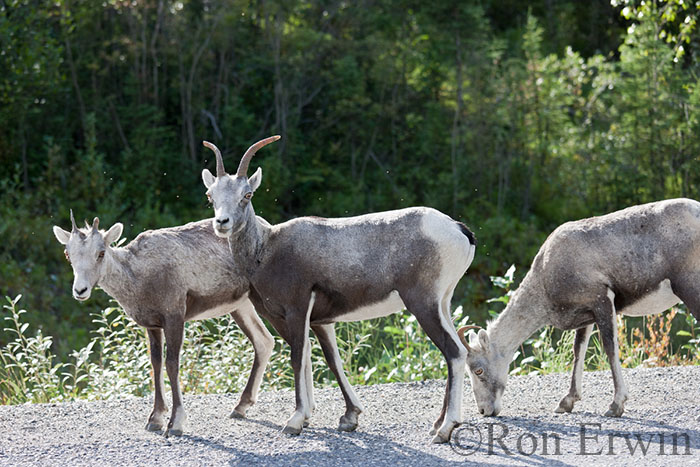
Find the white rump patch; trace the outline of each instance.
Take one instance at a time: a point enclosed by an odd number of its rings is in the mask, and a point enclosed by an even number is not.
[[[456,221],[438,211],[430,210],[422,217],[421,230],[424,235],[433,242],[438,251],[441,269],[435,283],[435,290],[440,298],[449,290],[453,290],[472,262],[476,249],[462,232]]]
[[[646,295],[636,302],[619,311],[623,314],[629,316],[642,316],[656,314],[663,312],[682,301],[673,293],[669,279],[664,279],[658,286],[656,290]]]
[[[394,290],[383,300],[370,305],[361,307],[351,311],[337,318],[336,321],[347,322],[359,321],[387,316],[405,309],[405,305],[399,295],[398,291]]]

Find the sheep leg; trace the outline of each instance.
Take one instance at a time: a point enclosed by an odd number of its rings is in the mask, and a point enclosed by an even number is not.
[[[363,411],[363,407],[348,380],[344,372],[341,357],[338,350],[334,324],[311,326],[321,346],[325,358],[339,385],[346,404],[346,413],[340,418],[338,430],[343,431],[354,431],[358,425],[358,417]]]
[[[445,392],[443,399],[443,404],[441,409],[441,413],[434,423],[429,433],[432,437],[436,434],[444,422],[445,415],[447,410],[449,399],[449,385],[448,385]]]
[[[307,400],[307,404],[309,408],[308,415],[304,422],[304,427],[309,426],[309,419],[316,407],[315,400],[313,394],[313,373],[311,355],[311,343],[308,337],[308,329],[307,334],[308,345],[305,345],[305,353],[304,357],[305,361],[305,375],[304,373],[306,388]]]
[[[174,323],[166,323],[164,330],[167,348],[166,361],[166,369],[170,381],[172,394],[173,404],[170,420],[165,435],[167,437],[171,435],[178,436],[182,435],[184,426],[186,422],[186,414],[182,402],[182,397],[179,382],[179,358],[183,339],[184,329],[184,322],[178,321]]]
[[[305,422],[311,415],[310,397],[307,385],[308,379],[307,367],[308,363],[307,358],[311,351],[306,348],[310,346],[309,336],[310,316],[315,300],[315,292],[312,292],[306,313],[299,313],[292,310],[286,313],[286,318],[288,341],[291,348],[291,359],[295,382],[295,388],[296,410],[286,423],[282,433],[296,435],[300,434]]]
[[[456,281],[445,295],[441,304],[441,308],[445,321],[452,322],[451,303],[452,296],[457,283]],[[443,404],[440,415],[434,423],[429,433],[432,437],[436,434],[443,423],[449,400],[449,386],[448,386],[443,399]]]
[[[415,298],[415,293],[409,293],[404,301],[408,310],[414,315],[425,332],[442,353],[446,360],[448,369],[448,376],[446,390],[447,405],[442,424],[433,438],[432,443],[445,443],[449,442],[453,429],[461,423],[462,412],[461,408],[467,351],[461,343],[452,323],[446,319],[441,309],[442,305],[440,302],[426,303],[425,299]]]
[[[614,388],[614,396],[613,401],[605,415],[612,417],[620,417],[624,411],[624,405],[628,397],[628,392],[622,376],[622,368],[620,363],[617,333],[617,318],[614,306],[614,293],[608,289],[608,293],[593,309],[597,324],[606,354],[608,358],[612,373]]]
[[[154,408],[150,415],[146,426],[146,430],[151,431],[158,431],[162,430],[165,424],[165,415],[167,412],[167,407],[164,398],[163,363],[162,355],[163,349],[163,334],[161,329],[146,329],[149,339],[150,357],[153,370],[153,381],[155,390],[154,399]]]
[[[253,364],[249,378],[238,403],[230,416],[232,418],[245,418],[246,414],[246,410],[256,402],[261,383],[274,346],[274,339],[270,333],[257,315],[252,305],[248,304],[230,315],[250,341],[253,346],[255,354]]]
[[[309,368],[309,371],[305,371],[304,378],[305,387],[309,387],[309,390],[304,391],[307,396],[311,393],[311,398],[307,397],[308,405],[311,408],[303,423],[304,427],[308,426],[308,420],[310,417],[311,413],[315,408],[315,403],[313,399],[313,385],[311,363],[311,356],[310,345],[309,350],[305,357],[306,364]],[[267,313],[263,315],[270,323],[282,338],[286,342],[291,346],[290,341],[289,332],[286,321],[277,316],[268,314]]]
[[[684,271],[671,279],[671,286],[674,293],[687,307],[690,312],[699,323],[700,321],[700,294],[698,288],[698,284],[700,284],[700,273],[687,273]]]
[[[576,401],[580,400],[582,392],[582,375],[585,362],[585,356],[592,330],[593,324],[576,329],[575,341],[573,346],[574,356],[574,362],[570,387],[568,394],[562,398],[555,412],[560,413],[571,412]]]

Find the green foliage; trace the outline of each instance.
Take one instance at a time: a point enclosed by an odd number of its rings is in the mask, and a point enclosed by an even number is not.
[[[360,384],[376,384],[386,382],[405,382],[444,378],[446,367],[444,358],[419,325],[413,315],[403,313],[376,320],[338,325],[341,338],[339,342],[351,383]],[[458,325],[466,324],[470,317],[464,315],[462,307],[457,307],[452,315]]]
[[[44,337],[40,331],[33,338],[25,335],[29,324],[22,321],[22,316],[27,311],[23,309],[17,309],[17,304],[21,298],[20,294],[14,299],[6,298],[8,304],[3,307],[9,312],[9,316],[3,316],[7,330],[14,337],[0,352],[0,402],[4,404],[15,404],[27,402],[47,402],[58,396],[62,391],[63,387],[59,372],[63,365],[54,363],[54,356],[50,351],[52,341],[51,337]]]
[[[682,318],[685,322],[684,329],[676,330],[676,336],[684,338],[689,338],[687,342],[680,347],[682,351],[686,351],[688,360],[700,360],[700,326],[692,315],[686,311],[680,308]]]
[[[79,219],[99,216],[104,227],[121,221],[130,240],[143,230],[175,225],[210,216],[199,177],[202,168],[214,169],[210,151],[203,150],[200,140],[214,141],[222,150],[229,170],[252,141],[274,133],[284,138],[257,154],[254,163],[264,168],[263,182],[255,197],[256,211],[273,223],[303,215],[342,216],[427,204],[467,223],[479,237],[476,259],[453,297],[480,324],[491,316],[488,301],[494,294],[488,277],[511,264],[528,265],[547,235],[560,223],[666,197],[700,197],[700,99],[697,22],[700,15],[696,3],[679,0],[589,2],[489,0],[474,2],[278,2],[251,3],[243,0],[162,2],[8,0],[0,3],[0,272],[0,295],[25,295],[23,321],[52,339],[56,362],[82,362],[71,370],[78,379],[100,346],[83,351],[91,356],[74,360],[74,349],[87,349],[97,326],[89,310],[110,308],[107,296],[97,293],[90,304],[79,304],[70,297],[71,272],[50,230],[55,223],[67,227],[70,207]],[[408,316],[393,316],[382,320],[339,327],[339,337],[356,381],[398,380],[439,375],[441,358]],[[187,325],[201,346],[216,348],[217,324]],[[135,393],[145,390],[139,366],[124,370],[124,391]],[[209,380],[201,374],[186,384],[225,385],[222,375]],[[547,333],[540,348],[557,349],[558,333]],[[280,366],[271,377],[290,382],[290,368]],[[0,331],[0,346],[17,340],[14,331]],[[415,367],[412,356],[425,354],[423,365]],[[535,355],[528,343],[520,359]],[[334,380],[325,369],[318,376],[324,381]],[[84,383],[68,380],[74,393]],[[115,327],[129,333],[126,321]],[[395,332],[414,333],[412,340]],[[690,325],[678,330],[695,333]]]
[[[86,346],[70,353],[67,362],[60,362],[52,350],[52,338],[37,331],[32,337],[25,309],[18,309],[19,296],[14,299],[6,298],[5,313],[6,329],[14,338],[0,350],[0,404],[36,403],[80,399],[97,400],[133,396],[143,397],[151,393],[153,388],[147,339],[144,330],[128,319],[119,307],[110,306],[92,315],[97,328]],[[407,382],[444,378],[446,370],[443,356],[417,324],[415,317],[404,313],[377,320],[337,324],[339,350],[350,384],[375,384],[387,382]],[[230,316],[220,318],[186,323],[184,343],[181,354],[180,377],[181,388],[187,394],[238,393],[245,386],[254,357],[252,346]],[[700,352],[698,323],[688,313],[681,313],[674,322],[682,328],[675,332],[678,352],[673,354],[668,331],[674,316],[654,318],[663,321],[660,327],[647,323],[649,334],[643,337],[637,327],[627,333],[622,319],[619,324],[621,357],[625,366],[681,364],[698,363]],[[573,360],[574,331],[561,332],[546,326],[537,336],[527,339],[514,357],[511,374],[544,374],[569,371]],[[265,374],[262,388],[276,389],[293,386],[289,348],[280,338],[276,338],[276,348]],[[322,386],[336,385],[335,378],[328,368],[319,345],[314,338],[312,348],[312,362],[315,384]],[[602,370],[608,367],[607,358],[595,332],[584,363],[588,370]],[[491,277],[494,284],[506,291],[505,295],[489,301],[507,304],[514,282],[515,267],[511,266],[504,277]],[[457,327],[468,324],[469,318],[459,306],[452,315]]]

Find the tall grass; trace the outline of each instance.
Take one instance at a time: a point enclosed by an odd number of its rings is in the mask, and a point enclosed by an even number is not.
[[[43,336],[40,330],[32,338],[27,335],[28,323],[23,322],[22,316],[27,311],[16,307],[22,295],[19,295],[13,299],[6,297],[8,304],[3,307],[9,311],[9,316],[4,316],[6,329],[14,338],[0,352],[0,402],[4,404],[10,403],[39,402],[54,400],[64,394],[71,393],[73,388],[68,380],[68,375],[63,375],[64,365],[54,363],[54,357],[51,353],[52,337]]]

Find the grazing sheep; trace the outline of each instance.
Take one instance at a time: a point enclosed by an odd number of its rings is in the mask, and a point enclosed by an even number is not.
[[[569,392],[560,402],[556,412],[570,412],[581,396],[581,381],[585,354],[593,324],[597,324],[613,376],[614,396],[606,416],[622,416],[628,392],[622,377],[617,338],[617,315],[640,316],[661,313],[682,300],[696,319],[700,317],[700,203],[687,199],[673,199],[631,207],[607,215],[565,223],[554,231],[542,245],[522,283],[498,318],[476,334],[470,331],[468,340],[464,335],[465,328],[460,329],[460,336],[468,351],[467,362],[477,405],[483,416],[497,415],[501,408],[501,397],[506,385],[509,364],[515,351],[525,339],[542,326],[549,325],[565,330],[576,329],[573,373]]]

